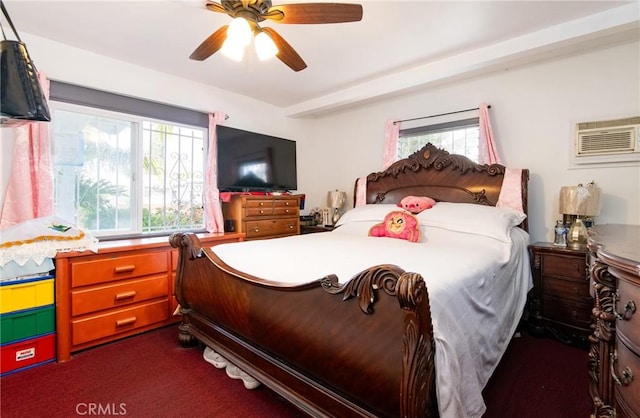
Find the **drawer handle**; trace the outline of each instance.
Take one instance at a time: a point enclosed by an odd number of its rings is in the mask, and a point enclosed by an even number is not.
[[[131,291],[129,291],[116,294],[115,299],[117,301],[125,299],[129,299],[135,297],[136,293],[135,289]]]
[[[630,385],[633,380],[633,373],[629,367],[626,367],[622,372],[622,380],[617,376],[615,370],[615,364],[617,361],[617,350],[610,353],[610,360],[611,358],[610,367],[610,373],[612,378],[618,386],[626,386]]]
[[[118,274],[119,273],[127,273],[131,272],[135,270],[135,265],[127,265],[123,266],[119,266],[114,268],[114,272]]]
[[[134,316],[131,317],[119,320],[116,321],[116,327],[121,327],[125,326],[130,325],[136,322],[137,318]]]
[[[294,229],[294,225],[292,224],[291,223],[288,227],[290,228],[288,229]]]
[[[625,305],[624,312],[624,313],[615,312],[617,319],[622,320],[630,320],[633,315],[636,311],[636,306],[634,301],[630,301]]]
[[[257,233],[258,232],[260,231],[259,228],[260,227],[254,227],[253,232]]]
[[[285,202],[285,206],[289,206],[289,202]]]
[[[259,212],[260,214],[264,214],[264,210],[261,209]]]
[[[264,206],[264,202],[259,202],[260,207],[261,206]]]
[[[289,213],[289,209],[285,209],[285,213]]]

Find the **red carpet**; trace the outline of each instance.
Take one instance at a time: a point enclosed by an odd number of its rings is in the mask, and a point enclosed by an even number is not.
[[[184,349],[177,342],[177,329],[172,326],[75,354],[70,362],[61,364],[51,363],[0,378],[1,414],[2,418],[75,417],[86,416],[167,417],[301,417],[305,415],[264,386],[251,391],[246,390],[240,380],[229,379],[224,372],[204,362],[200,348]],[[484,392],[488,408],[485,418],[531,417],[560,418],[589,417],[588,379],[586,370],[587,352],[560,343],[550,339],[537,339],[526,335],[512,342],[504,358]]]
[[[503,418],[507,417],[522,418],[589,418],[591,411],[591,401],[588,390],[590,381],[587,372],[588,352],[559,342],[549,338],[537,338],[522,332],[522,337],[513,339],[494,374],[488,383],[483,393],[487,407],[485,418]]]

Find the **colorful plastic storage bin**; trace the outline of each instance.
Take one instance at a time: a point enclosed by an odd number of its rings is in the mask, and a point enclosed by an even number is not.
[[[28,277],[3,278],[0,283],[0,376],[11,373],[55,360],[55,332],[54,277],[48,274],[35,277]]]
[[[54,281],[53,276],[43,276],[45,277],[33,278],[24,280],[4,282],[0,283],[0,314],[23,310],[41,306],[50,305],[54,303]]]
[[[0,344],[2,345],[38,336],[55,332],[55,305],[51,305],[43,307],[31,309],[0,315]]]
[[[35,338],[10,344],[0,347],[1,356],[0,371],[2,375],[11,373],[45,363],[54,361],[55,357],[55,334],[50,334]]]

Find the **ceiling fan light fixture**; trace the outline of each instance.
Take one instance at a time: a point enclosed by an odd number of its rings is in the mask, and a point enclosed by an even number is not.
[[[245,46],[238,43],[228,38],[226,39],[222,45],[220,52],[227,57],[234,61],[239,62],[243,60]]]
[[[255,37],[254,41],[255,45],[256,54],[260,60],[266,60],[274,57],[279,52],[278,48],[273,40],[269,35],[264,32],[260,31]]]
[[[363,10],[362,5],[347,3],[327,3],[321,2],[304,3],[299,0],[292,4],[273,5],[271,0],[221,0],[217,2],[213,0],[206,0],[206,9],[213,12],[225,14],[234,20],[229,24],[222,26],[206,38],[194,51],[189,58],[194,60],[203,61],[221,49],[227,56],[239,61],[243,59],[244,49],[253,41],[252,49],[256,51],[257,57],[262,60],[275,56],[292,70],[297,72],[306,69],[307,65],[293,47],[276,31],[269,27],[262,28],[258,25],[265,20],[283,24],[326,24],[356,22],[362,20]]]
[[[231,41],[235,44],[241,45],[245,48],[250,43],[253,35],[252,30],[248,21],[242,17],[238,17],[233,19],[228,28],[227,33],[227,40]]]

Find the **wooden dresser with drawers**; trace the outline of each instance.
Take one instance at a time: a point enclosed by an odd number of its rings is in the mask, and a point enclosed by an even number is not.
[[[241,194],[231,196],[230,202],[223,204],[224,221],[233,220],[235,224],[236,232],[246,233],[246,240],[280,237],[300,234],[300,223],[299,219],[300,195],[247,195]]]
[[[580,346],[587,346],[587,339],[591,331],[591,312],[593,305],[593,300],[590,296],[589,290],[588,253],[587,249],[574,249],[554,246],[553,243],[538,242],[529,246],[534,286],[529,302],[529,312],[528,325],[531,332],[538,335],[549,333],[562,342],[576,344]]]
[[[74,352],[159,327],[180,320],[172,315],[178,305],[173,294],[176,267],[178,260],[178,251],[170,246],[168,237],[120,240],[101,242],[97,252],[76,252],[58,253],[55,260],[56,323],[57,333],[57,361],[62,362],[69,360]],[[203,244],[212,246],[217,244],[244,240],[244,234],[238,233],[221,234],[197,234]]]
[[[588,245],[591,255],[591,264],[590,268],[592,291],[594,295],[593,322],[593,333],[590,337],[591,344],[588,367],[591,379],[590,392],[593,404],[593,417],[640,417],[640,225],[600,225],[593,228]]]

